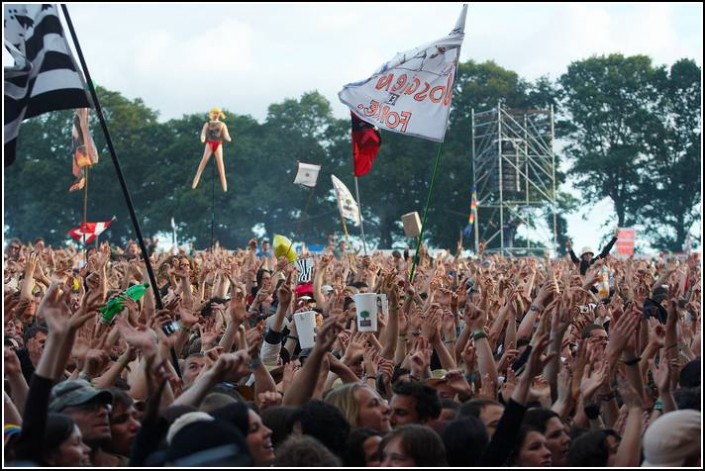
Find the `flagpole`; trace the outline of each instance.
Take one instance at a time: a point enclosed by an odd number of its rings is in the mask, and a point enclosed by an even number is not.
[[[362,207],[360,199],[359,191],[358,178],[357,176],[354,177],[355,183],[356,195],[359,214],[361,233],[363,245],[363,252],[365,256],[367,255],[366,246],[364,227],[362,212]]]
[[[70,16],[66,5],[61,3],[61,6],[85,76],[87,85],[95,107],[97,116],[101,125],[111,157],[115,167],[117,176],[126,202],[132,222],[142,253],[147,270],[150,282],[155,298],[156,308],[162,309],[163,305],[147,249],[145,244],[126,181],[123,174],[107,125],[106,121],[81,48]],[[181,376],[178,364],[175,364],[176,371]]]
[[[474,249],[476,254],[477,254],[479,246],[479,212],[477,209],[477,200],[476,202],[475,208],[474,227],[474,239],[475,245]],[[477,182],[475,170],[475,137],[473,134],[472,143],[472,169],[473,187],[476,195],[477,186]],[[475,118],[474,107],[471,111],[471,129],[475,130]],[[472,204],[472,194],[471,196],[471,206]]]
[[[313,196],[316,186],[312,187],[311,192],[309,196],[301,216],[304,216],[306,213]],[[294,234],[297,235],[299,234],[302,218],[303,217],[300,217],[298,222],[297,223]],[[289,252],[293,246],[293,239],[296,237],[292,237],[290,244],[286,252],[287,256]]]
[[[211,233],[211,237],[210,248],[212,253],[214,246],[214,237],[215,215],[215,168],[216,162],[212,166],[212,170],[211,174],[212,178],[212,204]]]
[[[175,223],[173,217],[172,218],[172,252],[174,252],[174,248],[177,247],[177,237]],[[175,252],[178,253],[178,250]]]
[[[416,244],[416,254],[414,255],[414,259],[411,265],[411,272],[409,275],[409,281],[413,282],[417,264],[419,260],[419,250],[421,247],[421,242],[423,239],[423,232],[426,228],[426,219],[428,216],[428,208],[431,203],[431,197],[433,194],[433,187],[436,182],[436,175],[438,172],[438,166],[441,160],[441,151],[443,148],[443,142],[442,140],[438,148],[438,154],[436,154],[436,162],[433,168],[433,177],[431,177],[431,188],[428,189],[428,196],[426,199],[426,207],[423,213],[423,220],[421,223],[421,231],[418,242]],[[456,28],[460,27],[464,36],[465,32],[465,16],[467,13],[467,4],[465,4],[461,13],[462,23],[458,17],[458,24],[456,24]],[[446,122],[445,129],[448,130],[448,121],[450,121],[450,110],[446,116]],[[460,60],[460,51],[462,43],[462,39],[461,42],[458,46],[458,55],[457,59]],[[456,75],[458,71],[457,61],[454,68]],[[453,81],[453,86],[455,86],[455,78]]]
[[[84,263],[88,264],[87,263],[87,258],[86,239],[85,230],[87,226],[87,209],[88,187],[88,181],[89,167],[84,167],[85,177],[84,193],[83,222],[84,229],[82,232],[82,243],[84,255]]]
[[[157,309],[162,309],[163,305],[156,279],[151,263],[148,251],[144,241],[128,187],[119,162],[95,88],[91,79],[90,74],[67,7],[65,4],[60,4],[82,67],[85,75],[87,85],[89,89],[106,141],[127,206],[133,226],[142,254],[154,296]],[[182,374],[178,363],[178,359],[174,347],[171,347],[171,352],[172,362],[176,373],[181,378]]]
[[[410,274],[409,281],[413,282],[415,274],[415,270],[418,263],[420,247],[423,239],[423,234],[426,227],[427,218],[436,178],[440,160],[441,152],[443,145],[442,141],[439,145],[434,167],[431,183],[427,197],[420,233],[418,237],[416,251],[412,263],[412,268]]]
[[[349,235],[348,232],[344,218],[342,214],[342,211],[339,211],[339,213],[344,232],[346,240],[346,243],[347,247],[350,247]]]
[[[296,229],[296,233],[298,234],[303,216],[307,215],[307,210],[312,200],[313,195],[316,187],[312,187],[312,188],[308,198],[301,216],[298,221]]]

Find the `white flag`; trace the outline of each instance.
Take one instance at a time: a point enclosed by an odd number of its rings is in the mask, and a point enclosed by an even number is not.
[[[294,184],[299,184],[310,187],[315,187],[317,182],[318,175],[322,166],[318,165],[298,162],[298,170],[295,179]]]
[[[360,212],[357,204],[350,192],[343,182],[341,181],[333,175],[331,175],[333,185],[341,214],[345,218],[353,221],[356,225],[360,225]]]
[[[347,84],[339,94],[339,99],[345,104],[361,119],[389,131],[423,138],[442,143],[445,135],[452,96],[455,75],[463,39],[467,5],[464,5],[455,27],[448,36],[400,54],[382,66],[369,79]]]

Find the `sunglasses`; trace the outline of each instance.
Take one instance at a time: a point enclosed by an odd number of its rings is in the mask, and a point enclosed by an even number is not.
[[[109,415],[112,411],[113,405],[100,402],[91,402],[75,406],[69,406],[72,408],[79,409],[83,410],[87,412],[94,413],[100,412],[101,410],[106,409]]]

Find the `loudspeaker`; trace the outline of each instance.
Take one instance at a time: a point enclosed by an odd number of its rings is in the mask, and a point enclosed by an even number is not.
[[[404,230],[406,237],[412,238],[420,235],[421,229],[421,223],[418,212],[414,212],[405,214],[402,217],[402,221]]]

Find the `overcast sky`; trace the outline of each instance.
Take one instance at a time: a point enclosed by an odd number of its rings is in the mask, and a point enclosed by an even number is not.
[[[69,4],[69,9],[94,82],[131,98],[141,98],[151,108],[158,110],[163,120],[191,113],[204,113],[214,105],[264,121],[268,105],[289,98],[299,98],[305,91],[318,90],[331,102],[337,118],[348,117],[348,110],[337,100],[337,93],[345,83],[365,78],[396,53],[447,35],[455,24],[463,3],[287,4]],[[702,64],[702,4],[523,4],[470,3],[460,61],[492,61],[530,80],[546,74],[555,80],[572,61],[609,53],[646,54],[657,64],[670,64],[681,58],[691,58]],[[612,213],[609,203],[606,208],[597,205],[588,216],[592,222],[586,226],[579,214],[569,217],[569,232],[576,246],[598,245],[600,232],[595,226]]]

